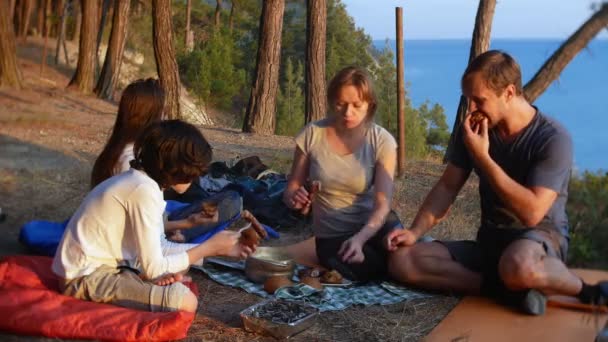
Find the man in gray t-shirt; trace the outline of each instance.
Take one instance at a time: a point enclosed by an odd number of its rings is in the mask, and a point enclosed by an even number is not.
[[[608,281],[589,286],[570,271],[565,264],[568,242],[568,224],[565,208],[572,161],[572,144],[570,136],[560,124],[542,114],[526,100],[521,84],[521,72],[518,64],[512,57],[502,51],[487,51],[472,61],[462,77],[462,90],[468,101],[468,113],[462,125],[457,129],[454,149],[448,157],[449,162],[441,178],[427,196],[409,230],[394,231],[386,238],[385,245],[392,253],[389,259],[389,272],[396,280],[430,289],[489,295],[518,307],[529,314],[543,314],[546,306],[545,294],[554,293],[579,297],[582,302],[605,305],[608,297]],[[444,218],[473,169],[478,174],[482,217],[476,241],[441,241],[415,244],[416,240]]]

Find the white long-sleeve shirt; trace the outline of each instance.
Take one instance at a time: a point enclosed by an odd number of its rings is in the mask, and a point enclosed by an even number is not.
[[[180,246],[166,241],[164,237],[163,212],[165,208],[162,192],[157,183],[143,172],[131,169],[101,183],[90,192],[70,220],[62,238],[53,262],[52,269],[59,276],[65,279],[72,279],[90,274],[101,265],[117,266],[122,264],[137,265],[145,277],[152,279],[164,274],[185,271],[189,265],[189,259],[185,249],[192,246]]]

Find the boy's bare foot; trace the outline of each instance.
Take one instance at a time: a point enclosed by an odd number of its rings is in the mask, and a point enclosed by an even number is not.
[[[158,278],[152,282],[156,285],[162,286],[166,286],[176,282],[191,282],[192,280],[191,276],[184,275],[180,273],[175,273],[177,274],[169,274]]]

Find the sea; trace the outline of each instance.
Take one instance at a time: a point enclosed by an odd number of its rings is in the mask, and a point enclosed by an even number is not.
[[[585,171],[598,172],[608,171],[608,39],[594,39],[568,64],[559,77],[534,103],[544,113],[555,118],[563,124],[570,132],[574,143],[574,170],[578,173]],[[460,94],[460,78],[467,64],[470,50],[470,39],[438,40],[406,40],[404,44],[404,54],[406,91],[414,106],[418,106],[426,101],[439,104],[445,109],[448,125],[452,127],[458,105]],[[496,39],[491,42],[490,49],[500,49],[512,55],[521,65],[524,84],[531,79],[544,63],[564,41],[559,39]],[[395,52],[395,41],[374,40],[375,47],[381,49],[388,45]]]

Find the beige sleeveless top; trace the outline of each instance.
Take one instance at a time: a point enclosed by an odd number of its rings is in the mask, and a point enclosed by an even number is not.
[[[314,198],[312,207],[313,221],[313,231],[316,237],[323,238],[343,237],[358,232],[367,221],[373,209],[373,189],[375,166],[377,161],[383,159],[386,154],[397,148],[396,141],[388,131],[373,122],[367,130],[364,143],[357,150],[350,154],[342,156],[334,152],[329,145],[326,136],[326,131],[331,122],[329,118],[308,124],[295,138],[296,144],[309,159],[309,165],[308,176],[310,181],[317,180],[321,182],[321,189]]]

